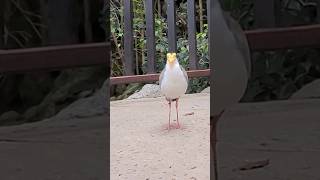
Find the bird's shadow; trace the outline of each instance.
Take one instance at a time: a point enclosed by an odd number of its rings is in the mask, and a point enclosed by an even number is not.
[[[169,123],[163,124],[160,129],[162,132],[168,132],[181,130],[185,130],[186,128],[186,126],[185,125],[180,123],[180,125],[179,127],[176,121],[174,121],[170,123],[170,130],[169,127]]]

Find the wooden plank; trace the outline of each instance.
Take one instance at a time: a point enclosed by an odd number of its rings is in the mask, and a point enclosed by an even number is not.
[[[142,82],[146,83],[147,82],[154,82],[159,80],[159,75],[161,74],[148,74],[144,75],[140,75],[126,76],[115,77],[111,77],[110,80],[111,85],[120,84],[125,84]],[[210,76],[210,69],[207,69],[203,70],[197,70],[187,71],[189,78],[202,77],[206,77]]]
[[[177,45],[176,28],[176,15],[175,0],[167,0],[167,14],[168,32],[168,38],[169,48],[169,52],[176,52],[177,50]]]
[[[153,10],[154,4],[154,0],[146,0],[145,2],[146,8],[145,6],[146,12],[146,28],[147,46],[147,51],[148,69],[148,73],[155,73],[156,71],[156,65],[155,60],[156,56],[155,51],[156,53],[155,44],[155,30],[154,25],[155,27],[154,18],[154,8]]]
[[[187,6],[188,24],[188,35],[189,53],[189,68],[193,70],[198,68],[197,48],[196,35],[196,23],[195,4],[195,0],[188,0],[187,2]]]
[[[85,66],[108,64],[110,59],[109,55],[110,47],[110,43],[93,43],[91,44],[71,45],[57,46],[53,46],[37,48],[20,49],[12,50],[6,50],[0,51],[0,73],[21,72],[49,70],[57,70],[63,68],[67,68]]]
[[[127,75],[133,75],[134,73],[134,54],[133,49],[134,45],[133,32],[133,16],[132,1],[130,0],[125,0],[124,3],[124,72],[125,70],[124,74]]]
[[[320,24],[316,25],[300,26],[294,27],[282,28],[260,29],[255,30],[247,31],[245,33],[248,39],[249,45],[252,51],[258,51],[268,50],[285,49],[295,48],[310,47],[320,47]]]

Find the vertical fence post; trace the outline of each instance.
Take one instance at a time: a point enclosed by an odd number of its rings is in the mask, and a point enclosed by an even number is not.
[[[5,0],[1,0],[0,3],[0,49],[3,48],[4,44],[4,30],[5,20],[4,16],[5,8],[5,2],[6,2]]]
[[[317,0],[317,22],[320,23],[320,0]]]
[[[187,5],[188,25],[188,35],[189,53],[189,68],[193,70],[198,68],[197,49],[196,35],[196,31],[195,8],[195,0],[189,0],[187,1]]]
[[[109,15],[110,9],[110,7],[109,0],[104,0],[103,7],[102,9],[104,13],[103,12],[104,16],[103,17],[105,18],[106,22],[105,21],[106,26],[105,31],[105,41],[108,43],[110,43],[111,37],[110,19],[110,13]],[[107,55],[107,59],[106,58],[107,66],[107,74],[108,80],[111,75],[112,60],[107,60],[109,59],[111,59],[111,51],[107,51],[106,53]]]
[[[90,17],[91,19],[91,4],[92,4],[90,0],[84,0],[83,3],[84,13],[83,11],[84,15],[84,27],[85,41],[88,42],[92,42],[93,40],[92,23]]]
[[[263,27],[266,28],[276,27],[276,8],[276,4],[278,0],[256,0],[254,4],[255,4],[254,10],[255,22],[256,27],[259,28]]]
[[[124,3],[124,70],[125,75],[132,75],[134,74],[133,67],[134,69],[134,64],[133,45],[134,42],[133,37],[133,16],[132,1],[130,0],[125,0]]]
[[[147,51],[148,69],[148,73],[154,73],[155,71],[155,30],[154,25],[155,27],[154,18],[154,0],[145,0],[145,5],[146,5],[145,9],[146,13],[146,27],[147,45]]]
[[[208,49],[210,65],[211,67],[215,67],[213,65],[213,41],[214,27],[213,20],[214,2],[211,0],[207,0],[207,6],[208,34]],[[211,136],[215,133],[212,132],[213,120],[213,116],[212,114],[214,106],[214,101],[212,94],[210,97],[210,102],[213,102],[213,103],[210,107],[210,151],[210,177],[212,177],[216,180],[217,178],[218,177],[214,177],[214,160],[213,156],[215,156],[215,153],[214,155],[212,144],[215,137],[213,137]],[[212,68],[211,73],[210,83],[212,88],[213,86],[212,87],[213,83],[214,85],[212,76],[214,76],[214,68]],[[214,92],[214,88],[212,91]]]
[[[167,13],[168,31],[168,38],[169,48],[169,52],[176,52],[177,50],[177,46],[176,29],[176,17],[175,4],[175,0],[167,0]]]
[[[214,6],[214,2],[212,2],[212,0],[207,0],[207,13],[208,29],[208,52],[210,64],[211,67],[213,67],[213,50],[213,37],[214,31],[213,26],[214,28],[213,19],[214,19],[213,16],[214,15],[213,11]],[[210,71],[213,72],[213,71],[214,70]],[[213,0],[214,1],[216,0]]]

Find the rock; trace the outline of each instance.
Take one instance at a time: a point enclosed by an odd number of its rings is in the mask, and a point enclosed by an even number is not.
[[[100,115],[104,114],[109,111],[107,105],[108,98],[107,98],[109,94],[109,79],[107,79],[103,84],[100,90],[99,90],[93,96],[81,99],[74,102],[67,107],[60,111],[57,115],[50,119],[62,120],[66,120],[74,118],[82,118]]]
[[[67,107],[62,110],[55,116],[51,119],[62,120],[66,120],[74,118],[82,118],[95,116],[104,114],[108,111],[107,103],[106,99],[102,98],[101,93],[100,95],[99,93],[94,96],[86,98],[81,99],[74,102]]]
[[[79,99],[88,97],[93,94],[93,90],[85,90],[87,91],[83,91],[78,94],[78,97]]]
[[[201,91],[201,93],[210,93],[210,86]]]
[[[53,84],[54,80],[50,75],[50,73],[31,73],[23,76],[18,86],[19,96],[22,102],[23,102],[24,108],[28,108],[41,103],[45,96],[51,91]]]
[[[3,75],[1,80],[0,83],[0,101],[1,99],[0,108],[0,114],[14,109],[14,110],[18,109],[14,107],[18,106],[16,104],[17,97],[19,97],[18,87],[19,85],[19,80],[18,75],[14,74],[6,74],[8,75]],[[20,104],[19,104],[20,106],[22,105]]]
[[[10,110],[14,110],[19,112],[23,112],[29,108],[35,105],[40,104],[43,99],[51,90],[53,83],[54,77],[51,76],[51,73],[43,72],[30,72],[25,74],[8,74],[2,75],[2,78],[0,80],[0,97],[1,101],[0,106],[0,114]]]
[[[100,90],[100,93],[106,94],[108,92],[109,88],[109,84],[110,80],[108,79],[106,80],[105,80]]]
[[[34,106],[30,108],[27,110],[26,111],[23,115],[23,117],[27,122],[31,122],[36,121],[33,119],[37,119],[38,114],[41,110],[39,105],[35,106]]]
[[[160,91],[160,86],[156,84],[146,84],[140,91],[135,93],[128,97],[128,99],[131,99],[146,98],[158,97],[162,96],[162,95]]]
[[[0,117],[0,125],[10,123],[12,123],[20,119],[21,117],[21,115],[15,111],[10,111],[3,113]]]
[[[299,90],[290,97],[290,99],[299,99],[316,98],[320,98],[320,79],[316,80],[314,80],[314,81],[306,85]]]
[[[85,98],[91,95],[99,89],[107,76],[107,72],[104,66],[94,67],[72,68],[57,72],[51,73],[30,73],[26,75],[9,75],[1,76],[0,83],[0,97],[1,101],[0,106],[0,114],[13,109],[19,112],[23,112],[22,118],[19,120],[22,122],[30,122],[39,121],[54,116],[61,110],[75,101],[79,99]]]
[[[27,112],[26,112],[24,116],[28,122],[42,120],[53,116],[63,109],[67,107],[74,102],[93,93],[96,89],[100,89],[101,85],[105,79],[105,67],[91,67],[87,68],[88,67],[84,68],[67,70],[63,71],[55,81],[54,86],[51,91],[44,99],[39,105],[34,107]],[[86,106],[87,109],[93,109],[89,106]]]

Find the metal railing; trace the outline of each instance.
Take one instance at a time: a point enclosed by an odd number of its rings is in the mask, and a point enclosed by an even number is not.
[[[11,50],[0,50],[0,73],[22,72],[35,71],[49,71],[73,67],[97,65],[106,65],[109,69],[111,47],[110,43],[94,43],[90,44],[84,44],[57,46],[34,48]],[[282,49],[309,47],[320,47],[320,25],[308,25],[306,26],[259,29],[247,31],[245,33],[247,37],[251,51],[258,51]],[[111,84],[123,84],[137,82],[148,82],[157,81],[159,74],[155,74],[155,44],[153,7],[153,0],[146,0],[147,34],[148,75],[133,75],[133,60],[132,14],[131,1],[127,0],[125,2],[125,48],[125,76],[115,77],[111,77]],[[195,27],[195,9],[194,0],[188,0],[188,8],[189,60],[189,68],[191,69],[188,73],[190,77],[202,77],[210,75],[210,69],[201,70],[197,69],[198,60],[196,54],[196,44],[195,35],[196,31]],[[175,16],[168,16],[168,27],[169,49],[176,50]],[[212,7],[209,0],[207,4],[209,32],[213,31],[212,20],[209,15],[212,14]],[[167,13],[174,15],[175,11],[174,0],[168,0],[168,4]],[[209,60],[213,53],[210,44],[212,44],[213,38],[209,33]]]

